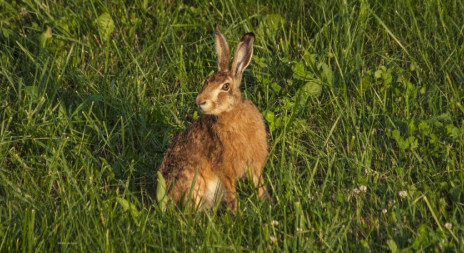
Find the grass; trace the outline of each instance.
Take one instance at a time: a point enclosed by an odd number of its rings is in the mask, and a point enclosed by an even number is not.
[[[98,251],[109,252],[168,251],[362,251],[367,252],[464,251],[464,228],[462,224],[464,208],[464,72],[464,3],[458,0],[410,1],[236,1],[130,1],[8,1],[0,0],[0,252]],[[250,184],[245,181],[239,183],[239,211],[235,217],[227,211],[198,213],[170,205],[164,211],[153,199],[153,177],[171,138],[198,117],[194,100],[206,76],[216,70],[213,24],[218,23],[233,48],[244,32],[256,33],[254,58],[244,77],[243,92],[264,114],[269,130],[270,155],[265,170],[265,179],[272,196],[272,203],[259,201]]]

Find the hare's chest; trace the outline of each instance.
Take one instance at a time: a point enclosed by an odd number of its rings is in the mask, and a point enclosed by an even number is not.
[[[260,132],[255,133],[248,131],[243,131],[243,128],[242,131],[231,131],[224,133],[221,139],[224,148],[223,159],[224,164],[228,167],[232,167],[235,172],[237,177],[245,176],[247,168],[252,164],[255,159],[256,152],[263,148],[258,143],[260,142],[258,136],[263,134],[259,133]]]

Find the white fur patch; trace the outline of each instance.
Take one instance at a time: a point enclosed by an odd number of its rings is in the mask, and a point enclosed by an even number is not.
[[[206,189],[204,196],[205,200],[205,207],[207,208],[211,208],[213,207],[220,196],[221,191],[222,187],[219,178],[215,177],[217,178],[212,179],[207,182]]]

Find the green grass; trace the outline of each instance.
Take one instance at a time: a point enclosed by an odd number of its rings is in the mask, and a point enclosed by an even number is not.
[[[367,252],[464,251],[464,20],[464,2],[458,0],[394,1],[237,1],[141,1],[0,1],[0,252],[102,251],[107,252],[170,251],[317,251],[363,251]],[[216,70],[213,30],[214,23],[219,24],[233,49],[244,32],[256,33],[254,59],[244,75],[243,91],[265,115],[269,130],[270,155],[265,170],[265,179],[272,196],[271,203],[259,201],[250,183],[244,181],[239,184],[239,210],[235,217],[228,211],[197,213],[170,205],[164,212],[153,199],[154,175],[168,144],[174,135],[191,124],[198,115],[194,100],[206,76]]]

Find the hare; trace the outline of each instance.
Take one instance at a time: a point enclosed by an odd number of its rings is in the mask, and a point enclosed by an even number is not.
[[[250,62],[253,54],[254,33],[245,33],[238,44],[232,62],[232,67],[229,71],[229,48],[226,40],[216,24],[215,29],[215,47],[217,55],[218,72],[207,78],[205,83],[200,93],[196,98],[196,103],[203,113],[191,126],[176,136],[165,154],[159,169],[166,182],[168,197],[176,202],[185,201],[187,197],[191,197],[190,203],[208,209],[215,207],[222,194],[223,200],[234,213],[237,209],[236,190],[236,180],[246,176],[250,177],[258,190],[259,198],[269,197],[262,175],[263,170],[268,152],[267,138],[263,116],[252,102],[242,96],[240,89],[243,72]]]

